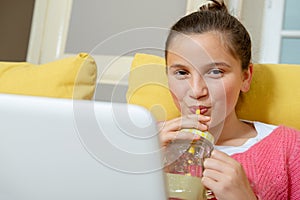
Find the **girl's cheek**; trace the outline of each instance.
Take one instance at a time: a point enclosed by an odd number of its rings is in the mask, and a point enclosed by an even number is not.
[[[181,90],[182,90],[180,86],[179,86],[180,84],[172,77],[170,78],[169,79],[169,88],[172,94],[172,96],[177,97],[175,98],[180,99],[181,93],[182,93]]]
[[[179,102],[182,101],[184,95],[183,94],[183,90],[178,87],[177,89],[176,86],[173,90],[171,86],[170,90],[173,98],[175,102]]]
[[[169,86],[171,94],[175,103],[175,104],[179,110],[181,110],[181,106],[180,105],[186,95],[187,91],[186,86],[185,88],[184,84],[180,84],[176,83],[175,84],[171,83],[169,83]]]
[[[174,102],[178,110],[181,111],[180,101],[177,97],[172,91],[171,94],[173,99],[173,103]]]

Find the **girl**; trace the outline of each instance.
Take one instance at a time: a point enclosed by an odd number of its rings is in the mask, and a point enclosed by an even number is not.
[[[238,119],[235,109],[239,96],[244,92],[248,91],[251,83],[253,66],[251,62],[251,41],[248,32],[238,20],[229,14],[223,1],[211,0],[198,11],[182,18],[172,27],[166,42],[165,58],[166,58],[169,87],[176,105],[181,112],[181,117],[160,124],[160,136],[161,142],[165,146],[171,141],[177,139],[199,139],[194,135],[180,130],[186,128],[195,128],[203,131],[207,130],[214,135],[216,143],[212,156],[204,161],[204,170],[202,180],[203,185],[212,191],[217,199],[231,200],[250,199],[300,199],[300,133],[293,129],[282,126],[275,126],[262,123],[245,121]],[[200,114],[195,114],[196,110],[200,110]]]

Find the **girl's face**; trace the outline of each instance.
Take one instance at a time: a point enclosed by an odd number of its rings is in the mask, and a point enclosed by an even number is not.
[[[195,114],[196,110],[200,108],[200,113],[211,117],[210,127],[216,125],[222,122],[229,116],[235,115],[235,107],[241,91],[245,92],[249,89],[252,76],[252,65],[247,71],[242,71],[240,60],[231,55],[229,51],[224,45],[219,34],[210,32],[209,33],[190,35],[178,35],[173,38],[169,46],[167,56],[168,76],[169,86],[175,102],[182,115]]]

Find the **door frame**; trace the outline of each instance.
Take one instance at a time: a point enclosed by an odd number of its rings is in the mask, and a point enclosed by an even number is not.
[[[285,0],[266,0],[265,2],[262,28],[261,43],[261,47],[259,55],[259,62],[262,63],[279,63],[280,55],[281,43],[281,39],[283,35],[282,28],[283,23],[284,11]]]
[[[71,13],[72,4],[72,0],[66,0],[62,1],[56,0],[35,0],[35,4],[32,23],[31,32],[29,42],[27,57],[26,61],[33,63],[40,64],[52,61],[61,58],[64,54],[65,47]]]

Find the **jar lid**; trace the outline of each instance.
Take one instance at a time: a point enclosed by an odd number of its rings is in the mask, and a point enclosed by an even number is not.
[[[201,131],[197,129],[183,129],[180,131],[188,132],[199,135],[204,138],[211,142],[213,145],[214,143],[214,136],[207,131]]]

